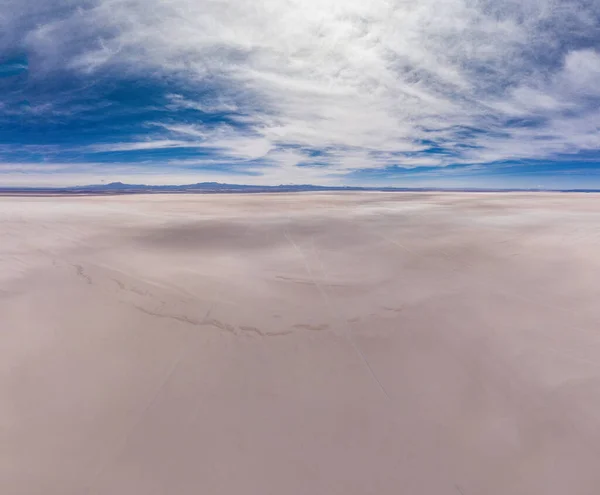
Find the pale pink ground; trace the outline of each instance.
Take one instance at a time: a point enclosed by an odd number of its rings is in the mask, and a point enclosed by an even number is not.
[[[522,194],[371,194],[336,194],[0,198],[0,493],[10,495],[238,495],[371,494],[554,495],[598,494],[600,478],[600,198],[594,195]]]

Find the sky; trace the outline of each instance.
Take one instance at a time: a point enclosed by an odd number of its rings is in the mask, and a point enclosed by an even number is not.
[[[213,181],[243,184],[301,184],[382,186],[600,188],[600,1],[594,0],[32,0],[0,0],[0,186],[79,185],[116,181],[140,184],[179,184]]]

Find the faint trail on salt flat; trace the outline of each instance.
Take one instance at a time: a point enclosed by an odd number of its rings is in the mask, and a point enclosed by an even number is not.
[[[313,284],[317,288],[330,311],[338,321],[344,321],[339,311],[334,308],[330,297],[327,292],[314,276],[306,255],[293,239],[286,227],[284,230],[284,236],[301,258],[307,273]],[[362,361],[372,378],[388,401],[391,401],[389,394],[375,373],[368,360],[360,348],[348,332],[344,326],[343,336],[346,338]],[[288,205],[288,221],[291,225],[291,218],[289,204]]]
[[[180,351],[175,357],[166,373],[160,381],[145,407],[144,407],[123,438],[122,442],[117,445],[113,453],[106,462],[101,465],[92,478],[86,493],[92,495],[96,490],[97,485],[103,475],[124,453],[135,432],[143,422],[147,414],[157,402],[162,392],[172,379],[187,356],[193,352],[195,346],[190,346],[184,345]],[[225,282],[221,281],[217,283],[217,285],[212,303],[209,307],[202,321],[209,321],[211,313],[218,304],[225,287]],[[190,324],[191,327],[185,332],[184,339],[192,332],[194,327],[198,325],[186,318],[176,318],[179,322]],[[250,223],[243,236],[246,237],[252,228]],[[159,315],[146,312],[151,316],[159,316]]]

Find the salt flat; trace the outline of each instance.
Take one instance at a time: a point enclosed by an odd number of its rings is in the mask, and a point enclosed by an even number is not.
[[[322,193],[282,195],[151,195],[99,197],[0,197],[0,493],[9,495],[312,494],[596,495],[600,482],[600,202],[598,195],[554,194],[486,194]]]

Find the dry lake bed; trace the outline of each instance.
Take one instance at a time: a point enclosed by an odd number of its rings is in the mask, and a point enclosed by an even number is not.
[[[142,195],[100,197],[0,197],[0,493],[8,495],[445,495],[596,495],[600,486],[600,196],[591,194],[323,193],[316,194]]]

